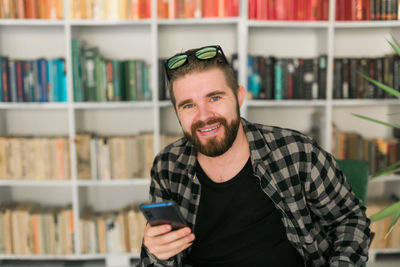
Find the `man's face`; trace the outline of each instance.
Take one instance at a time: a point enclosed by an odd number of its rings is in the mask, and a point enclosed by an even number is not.
[[[225,76],[221,70],[216,68],[207,71],[188,74],[174,81],[173,88],[176,101],[176,110],[180,124],[187,139],[196,147],[197,151],[207,156],[214,157],[221,155],[227,151],[232,145],[236,137],[240,123],[239,104],[238,100],[226,83]]]

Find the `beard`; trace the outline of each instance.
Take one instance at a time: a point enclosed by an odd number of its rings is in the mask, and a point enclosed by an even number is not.
[[[234,142],[236,138],[238,131],[240,123],[240,118],[239,111],[237,108],[237,116],[233,119],[231,123],[228,123],[226,119],[221,117],[215,117],[210,119],[206,121],[198,121],[194,123],[191,127],[191,133],[184,131],[185,137],[194,145],[198,152],[210,157],[215,157],[219,156],[223,154],[230,149]],[[215,123],[220,123],[219,127],[223,127],[225,131],[225,135],[222,140],[218,141],[216,137],[210,138],[204,145],[200,140],[197,135],[197,130],[202,127],[213,124]]]

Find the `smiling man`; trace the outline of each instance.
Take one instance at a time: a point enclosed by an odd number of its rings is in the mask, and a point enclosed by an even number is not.
[[[360,266],[367,261],[369,238],[369,221],[360,200],[354,195],[332,156],[321,148],[310,138],[296,131],[252,123],[240,117],[240,109],[245,97],[245,89],[238,85],[231,68],[220,46],[208,46],[172,56],[165,64],[166,75],[173,105],[185,137],[166,147],[156,156],[151,173],[150,197],[152,202],[173,201],[177,203],[189,226],[172,232],[170,225],[146,227],[141,255],[141,266]]]

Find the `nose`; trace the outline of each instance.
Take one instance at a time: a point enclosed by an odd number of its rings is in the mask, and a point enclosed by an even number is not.
[[[206,122],[206,121],[214,116],[214,112],[210,106],[206,104],[201,104],[197,106],[197,120]]]

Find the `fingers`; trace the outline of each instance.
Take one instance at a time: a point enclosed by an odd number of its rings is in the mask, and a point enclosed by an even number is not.
[[[155,226],[153,227],[149,225],[146,226],[145,235],[149,236],[150,237],[154,237],[168,232],[172,230],[172,229],[171,225],[165,224],[166,225]]]
[[[185,249],[191,245],[195,237],[191,232],[191,228],[187,227],[171,232],[171,225],[162,225],[160,226],[150,227],[146,227],[144,240],[144,244],[153,255],[162,260],[167,259],[177,254]]]
[[[158,258],[161,260],[165,260],[170,258],[178,254],[179,253],[192,245],[192,243],[189,243],[183,246],[170,251],[164,253],[160,253],[157,257]]]

